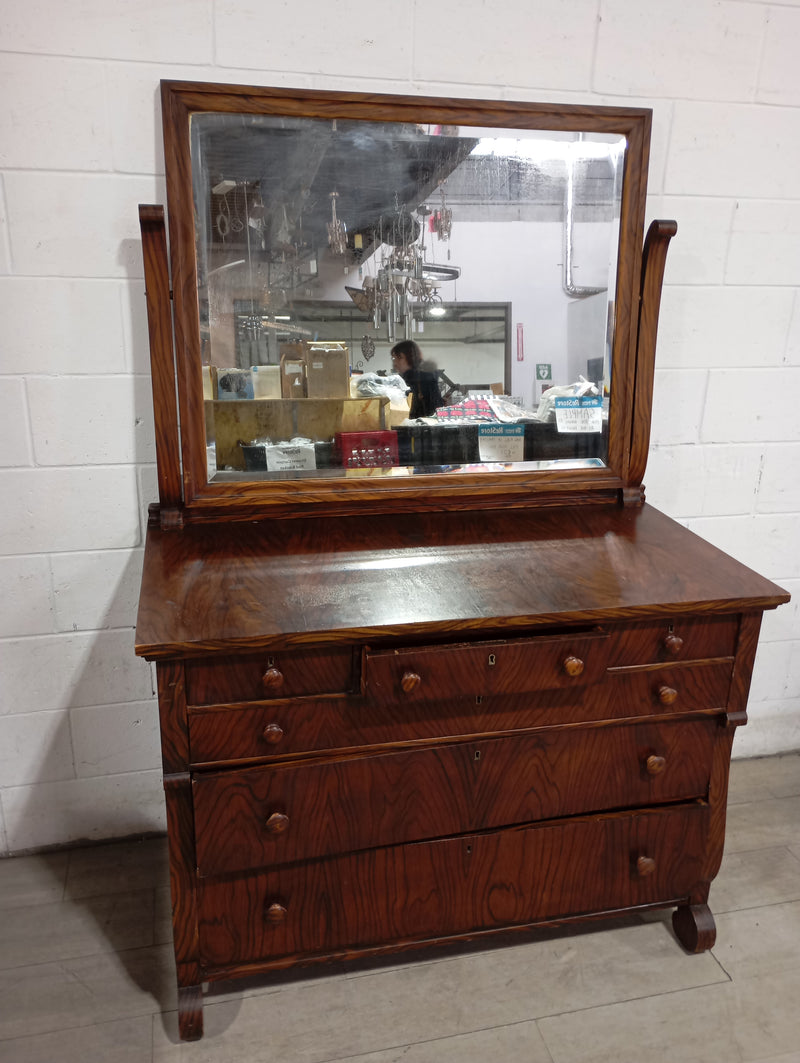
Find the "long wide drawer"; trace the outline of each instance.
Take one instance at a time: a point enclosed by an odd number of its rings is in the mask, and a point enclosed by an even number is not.
[[[247,876],[200,880],[198,888],[200,958],[209,970],[257,960],[279,964],[281,958],[444,938],[470,932],[683,899],[701,879],[707,858],[708,806],[698,803],[666,809],[622,814],[378,849]]]
[[[363,682],[365,697],[385,703],[407,704],[417,700],[439,700],[462,696],[508,694],[582,687],[600,680],[606,668],[608,638],[603,631],[571,635],[375,651],[365,653]]]
[[[501,695],[444,701],[414,701],[402,707],[357,697],[274,701],[234,707],[195,708],[189,710],[189,733],[192,765],[199,765],[225,761],[266,759],[307,752],[336,750],[515,731],[566,723],[605,719],[616,714],[608,704],[608,685],[603,681],[592,686],[522,695]]]
[[[717,720],[712,719],[557,730],[304,764],[286,764],[195,776],[193,783],[198,873],[204,876],[370,848],[608,809],[703,797],[707,792]]]

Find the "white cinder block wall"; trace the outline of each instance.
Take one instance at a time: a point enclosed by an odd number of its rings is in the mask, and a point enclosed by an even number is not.
[[[800,81],[800,4],[709,0],[510,0],[495,6],[473,0],[364,5],[358,0],[295,0],[290,4],[229,0],[172,0],[168,3],[28,0],[0,12],[0,323],[0,852],[164,829],[152,669],[133,655],[133,630],[146,505],[155,495],[152,422],[137,203],[164,201],[157,86],[162,77],[326,88],[653,106],[650,217],[676,217],[680,232],[670,251],[663,307],[648,499],[800,596]],[[747,726],[736,738],[738,756],[800,747],[800,636],[796,604],[767,617]]]

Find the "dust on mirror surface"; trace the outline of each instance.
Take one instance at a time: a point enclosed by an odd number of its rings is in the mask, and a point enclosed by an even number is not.
[[[608,412],[625,137],[618,135],[259,115],[199,113],[190,118],[204,404],[209,481],[330,477],[394,477],[442,471],[514,470],[603,466],[607,458]]]

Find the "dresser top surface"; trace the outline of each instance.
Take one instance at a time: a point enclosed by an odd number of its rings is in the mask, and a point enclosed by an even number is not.
[[[429,635],[433,638],[500,628],[523,630],[543,625],[633,619],[681,613],[710,613],[774,607],[790,598],[786,592],[651,507],[629,508],[607,505],[525,511],[445,513],[193,525],[180,530],[148,529],[136,638],[137,653],[154,659],[271,645]]]

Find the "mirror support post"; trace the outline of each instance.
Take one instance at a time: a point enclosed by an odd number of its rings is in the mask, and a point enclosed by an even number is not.
[[[677,231],[677,222],[669,220],[655,220],[649,227],[644,245],[643,254],[634,383],[632,432],[629,463],[622,494],[624,505],[641,505],[644,501],[643,481],[649,449],[651,424],[656,345],[661,296],[667,251],[670,241]]]
[[[151,362],[151,378],[154,401],[156,450],[161,525],[166,526],[182,526],[181,506],[182,498],[178,416],[175,388],[175,369],[172,333],[171,296],[169,278],[164,209],[161,205],[139,205],[139,215],[142,243]]]

